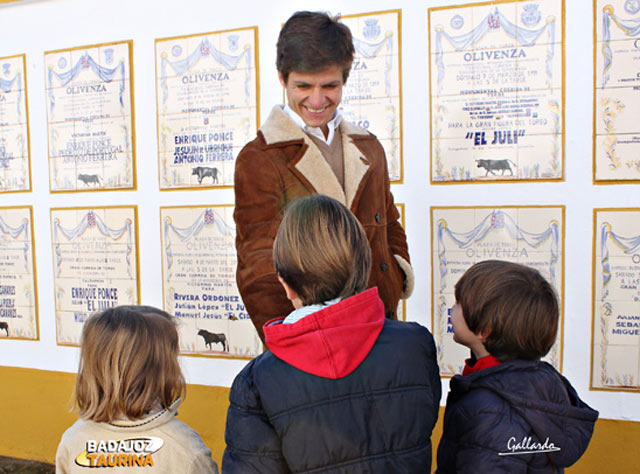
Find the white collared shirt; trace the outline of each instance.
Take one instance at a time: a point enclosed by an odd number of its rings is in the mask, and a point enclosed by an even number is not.
[[[335,111],[333,119],[327,123],[328,129],[327,138],[320,127],[310,127],[305,124],[302,118],[289,107],[288,104],[284,104],[283,110],[303,131],[321,140],[329,146],[332,142],[336,131],[340,125],[343,119],[343,117],[337,108]]]

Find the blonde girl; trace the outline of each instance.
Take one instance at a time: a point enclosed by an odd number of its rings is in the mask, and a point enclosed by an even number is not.
[[[145,472],[166,473],[218,473],[217,464],[211,459],[211,452],[196,432],[176,418],[177,409],[185,392],[185,382],[178,361],[178,333],[172,316],[156,308],[145,306],[119,306],[92,315],[85,322],[82,333],[79,370],[75,390],[75,404],[80,417],[63,435],[56,454],[56,473],[87,473],[90,468],[107,467],[109,473],[139,471],[142,466]]]

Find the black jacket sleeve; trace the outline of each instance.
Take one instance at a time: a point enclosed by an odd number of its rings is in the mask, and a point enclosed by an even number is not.
[[[252,370],[254,365],[252,360],[236,378],[232,386],[230,394],[230,405],[228,410],[225,435],[226,447],[222,462],[222,471],[226,474],[239,474],[286,473],[290,472],[282,454],[280,438],[270,423],[262,406],[259,395],[253,383]]]

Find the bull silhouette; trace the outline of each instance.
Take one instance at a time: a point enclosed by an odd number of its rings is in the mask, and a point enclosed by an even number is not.
[[[192,175],[198,176],[198,183],[201,184],[204,177],[212,177],[213,183],[218,183],[218,178],[219,170],[214,167],[201,167],[200,166],[192,168]]]
[[[87,187],[91,184],[96,184],[94,185],[99,186],[101,185],[100,181],[100,177],[96,174],[78,174],[77,179],[83,182]]]
[[[226,337],[224,333],[212,333],[204,329],[199,329],[198,334],[204,338],[205,346],[211,349],[212,344],[219,343],[223,345],[223,351],[228,352],[229,348],[228,347],[228,342]]]

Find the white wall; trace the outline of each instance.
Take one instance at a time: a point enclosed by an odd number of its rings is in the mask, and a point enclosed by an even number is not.
[[[143,304],[162,305],[159,206],[190,204],[233,204],[233,189],[159,192],[157,168],[154,39],[257,25],[259,29],[260,87],[261,120],[265,118],[272,105],[281,101],[282,95],[275,68],[275,44],[280,26],[295,10],[306,9],[346,14],[402,9],[402,60],[404,127],[404,184],[392,186],[397,201],[406,204],[406,224],[412,260],[417,275],[415,291],[407,306],[407,318],[431,327],[429,206],[444,206],[561,204],[566,206],[564,359],[563,371],[587,402],[599,410],[604,418],[640,420],[640,394],[589,391],[591,328],[592,208],[640,206],[639,185],[597,186],[592,185],[593,21],[592,2],[573,0],[566,1],[566,114],[565,181],[560,183],[513,183],[429,186],[427,8],[462,3],[458,1],[364,0],[310,2],[305,0],[270,2],[251,0],[236,2],[197,0],[143,2],[126,0],[40,0],[0,6],[0,57],[26,53],[31,140],[33,192],[0,195],[0,206],[33,205],[34,213],[39,301],[40,341],[0,341],[0,365],[76,372],[78,349],[56,345],[49,208],[85,205],[139,205],[141,296]],[[134,81],[137,145],[138,191],[67,194],[50,194],[48,179],[45,92],[44,51],[130,39],[134,42]],[[229,386],[245,362],[202,358],[182,358],[189,383]],[[448,392],[448,380],[443,380],[443,394]]]

